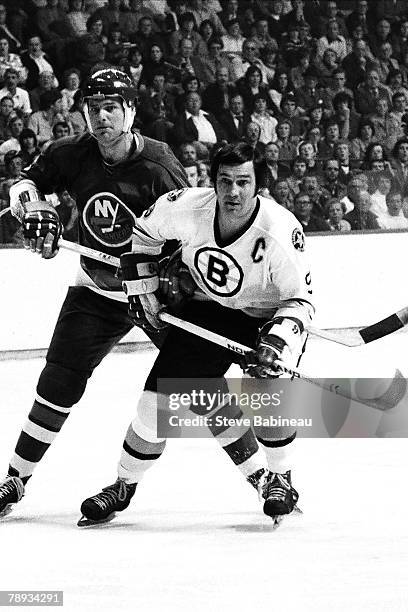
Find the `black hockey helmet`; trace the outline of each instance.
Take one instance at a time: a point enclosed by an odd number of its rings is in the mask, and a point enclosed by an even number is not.
[[[129,76],[125,73],[115,68],[107,68],[96,71],[89,77],[82,90],[82,97],[84,105],[84,113],[88,125],[88,129],[92,132],[89,118],[88,107],[88,101],[91,99],[98,100],[102,100],[106,98],[117,97],[121,99],[124,106],[125,116],[125,120],[124,131],[127,132],[131,129],[134,117],[134,111],[137,98],[137,89]]]

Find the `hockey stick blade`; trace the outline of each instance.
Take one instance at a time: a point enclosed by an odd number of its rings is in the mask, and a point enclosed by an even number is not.
[[[373,342],[401,329],[408,324],[408,307],[405,307],[400,310],[385,318],[373,324],[355,331],[355,337],[348,339],[344,337],[344,332],[340,331],[326,331],[310,326],[307,328],[309,333],[320,338],[349,347],[356,347]]]
[[[407,306],[382,320],[355,332],[356,337],[348,340],[344,335],[344,331],[326,331],[312,326],[308,326],[307,330],[310,334],[328,341],[350,347],[355,347],[370,343],[394,332],[404,327],[408,324],[408,307]],[[58,243],[60,247],[112,266],[117,268],[121,266],[119,258],[100,251],[71,242],[61,238]]]

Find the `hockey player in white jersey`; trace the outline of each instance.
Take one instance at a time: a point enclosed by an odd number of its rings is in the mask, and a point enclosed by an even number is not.
[[[257,195],[257,174],[252,148],[244,143],[226,145],[215,155],[211,169],[214,189],[190,188],[176,190],[162,196],[137,220],[131,252],[121,256],[123,285],[129,301],[129,311],[136,324],[149,329],[159,329],[163,324],[157,316],[162,308],[158,295],[159,286],[158,257],[165,241],[180,240],[182,274],[173,276],[167,284],[168,293],[174,292],[174,282],[178,281],[177,291],[189,293],[196,287],[193,297],[182,304],[182,318],[254,348],[253,354],[242,366],[253,377],[279,376],[282,372],[273,364],[279,359],[290,365],[297,365],[304,348],[307,328],[313,315],[311,280],[302,228],[294,216],[274,201]],[[232,363],[240,358],[228,350],[177,328],[171,328],[149,375],[139,402],[136,415],[127,432],[119,463],[117,481],[82,503],[80,526],[109,521],[116,512],[126,508],[146,471],[163,452],[166,440],[158,437],[156,426],[158,395],[158,379],[209,379],[222,378]],[[276,520],[294,510],[299,495],[292,485],[287,452],[297,433],[267,428],[231,427],[227,424],[211,431],[246,478],[262,495],[264,512]],[[212,410],[212,414],[236,418],[242,415],[239,406],[226,402]]]

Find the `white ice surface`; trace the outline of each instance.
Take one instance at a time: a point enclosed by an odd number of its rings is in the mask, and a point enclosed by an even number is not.
[[[76,528],[81,500],[114,481],[121,444],[154,352],[110,355],[96,371],[80,404],[76,407],[27,487],[27,495],[0,524],[0,590],[63,590],[65,611],[154,611],[286,612],[408,611],[407,439],[354,439],[298,440],[293,476],[304,514],[289,518],[274,532],[268,519],[263,515],[256,495],[214,440],[170,440],[165,453],[141,483],[130,508],[110,524],[88,530]],[[313,340],[301,367],[315,375],[385,375],[378,364],[401,365],[407,354],[407,335],[397,336],[361,349],[344,349]],[[37,378],[44,361],[32,361],[0,362],[0,461],[5,471],[18,434],[31,405]]]

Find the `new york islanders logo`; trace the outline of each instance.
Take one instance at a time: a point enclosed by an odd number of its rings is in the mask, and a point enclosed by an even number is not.
[[[92,196],[86,203],[83,213],[83,220],[86,227],[93,237],[102,244],[109,247],[120,247],[125,245],[131,241],[132,235],[132,231],[137,219],[134,213],[116,196],[108,192],[101,192]]]
[[[199,273],[205,286],[214,294],[221,297],[230,297],[236,295],[241,288],[244,274],[242,269],[236,260],[228,253],[220,249],[204,247],[198,250],[195,255],[194,264],[196,269]]]

